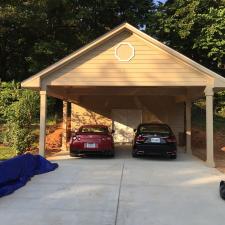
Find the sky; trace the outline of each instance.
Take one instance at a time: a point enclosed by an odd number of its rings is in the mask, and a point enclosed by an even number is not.
[[[167,0],[155,0],[153,1],[157,3],[159,1],[163,3]]]

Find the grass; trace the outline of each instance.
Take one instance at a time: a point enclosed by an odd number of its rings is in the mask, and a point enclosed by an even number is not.
[[[11,147],[4,146],[0,146],[0,160],[6,160],[11,158],[15,156],[16,155],[15,151],[10,148]]]

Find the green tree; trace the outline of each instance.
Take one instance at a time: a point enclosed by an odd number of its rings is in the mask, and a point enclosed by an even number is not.
[[[7,113],[6,108],[10,105],[18,100],[19,96],[19,94],[20,84],[15,82],[16,81],[11,81],[13,82],[1,82],[0,85],[0,124],[2,124],[6,122]]]
[[[209,8],[209,9],[208,13],[204,13],[199,15],[199,20],[203,25],[203,27],[198,37],[195,38],[194,43],[193,49],[198,49],[203,54],[208,56],[209,60],[211,59],[212,60],[216,63],[219,68],[225,69],[225,7],[221,7],[219,8]]]
[[[225,76],[224,64],[225,64],[224,50],[225,44],[225,16],[224,12],[225,8],[225,0],[169,0],[164,4],[159,4],[153,23],[151,19],[147,26],[147,32],[168,45],[191,58],[211,69],[220,73]]]

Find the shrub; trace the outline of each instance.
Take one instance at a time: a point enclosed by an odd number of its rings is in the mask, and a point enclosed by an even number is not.
[[[13,82],[9,84],[4,83],[1,86],[0,93],[1,97],[0,104],[0,113],[2,116],[2,120],[5,122],[4,127],[4,143],[12,147],[18,154],[22,154],[26,150],[30,148],[33,142],[35,137],[32,133],[32,124],[37,116],[39,109],[39,95],[35,92],[29,90],[25,90],[21,89],[18,83]]]

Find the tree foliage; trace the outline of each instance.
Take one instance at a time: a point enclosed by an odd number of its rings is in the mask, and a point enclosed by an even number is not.
[[[6,108],[14,102],[16,102],[19,97],[19,89],[20,85],[14,81],[10,82],[4,82],[0,83],[0,124],[4,123],[6,119],[7,115]]]
[[[2,82],[0,88],[0,115],[3,123],[5,123],[4,128],[4,142],[8,145],[12,147],[13,149],[19,153],[23,153],[26,149],[30,148],[32,144],[34,139],[34,135],[32,133],[32,124],[37,116],[38,112],[39,101],[39,97],[37,93],[29,90],[24,90],[20,89],[20,84],[15,82],[9,83]]]
[[[160,4],[154,16],[155,18],[153,23],[147,23],[147,32],[165,43],[175,49],[211,69],[220,73],[225,77],[225,67],[224,69],[225,61],[225,0],[169,0],[164,4]]]
[[[119,0],[73,0],[2,0],[0,3],[0,78],[6,81],[15,80],[20,81],[39,71],[62,58],[66,55],[77,49],[113,28],[119,24],[126,21],[137,27],[146,27],[146,32],[163,42],[211,69],[225,76],[224,68],[225,60],[224,52],[225,42],[225,0],[167,0],[165,4],[154,5],[153,0],[129,0],[125,1]]]
[[[208,56],[208,58],[213,60],[213,61],[217,63],[217,66],[225,69],[225,7],[221,7],[219,8],[210,8],[208,13],[204,13],[200,15],[199,14],[199,19],[204,25],[199,36],[195,39],[195,42],[193,48],[196,49],[200,49],[203,54]]]
[[[144,25],[149,17],[149,13],[153,10],[154,5],[152,0],[129,0],[125,1],[121,0],[72,0],[1,0],[0,5],[0,78],[5,81],[15,80],[20,81],[39,71],[44,68],[99,36],[119,24],[126,21],[136,26],[140,26]]]

